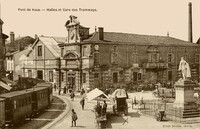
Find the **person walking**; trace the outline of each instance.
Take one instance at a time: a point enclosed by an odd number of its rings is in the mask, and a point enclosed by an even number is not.
[[[72,90],[70,96],[72,101],[74,101],[74,99],[75,95],[73,91]]]
[[[78,118],[76,112],[75,113],[74,109],[72,109],[72,114],[71,115],[72,119],[72,123],[71,127],[73,127],[73,125],[76,126],[76,121]]]
[[[82,106],[82,110],[84,110],[85,101],[84,97],[83,97],[80,102],[81,106]]]

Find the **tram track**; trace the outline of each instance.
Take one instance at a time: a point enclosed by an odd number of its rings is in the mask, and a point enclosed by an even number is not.
[[[67,105],[66,106],[65,112],[64,112],[61,114],[55,119],[50,123],[41,128],[42,129],[53,129],[53,127],[57,124],[61,123],[64,119],[64,118],[68,116],[70,111],[72,108],[72,104],[70,100],[69,100],[67,96],[64,96],[55,94],[54,96],[58,97],[59,98],[63,101],[65,101],[63,102]]]

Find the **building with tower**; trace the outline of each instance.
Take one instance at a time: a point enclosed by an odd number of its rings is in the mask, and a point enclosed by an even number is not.
[[[199,75],[200,76],[199,68],[200,62],[200,50],[199,43],[193,43],[190,41],[185,41],[168,36],[163,36],[144,35],[112,32],[105,32],[104,28],[100,27],[92,34],[89,33],[89,28],[82,26],[76,16],[70,16],[68,21],[66,22],[65,26],[67,30],[67,37],[50,37],[42,36],[37,39],[32,47],[32,49],[29,53],[27,59],[24,63],[23,70],[24,68],[24,76],[28,76],[40,78],[57,84],[57,85],[62,87],[66,86],[71,87],[76,90],[80,90],[82,88],[93,88],[97,87],[101,89],[107,88],[113,85],[121,83],[123,84],[134,83],[145,83],[143,84],[162,82],[160,83],[174,82],[181,77],[178,67],[181,57],[183,57],[190,65],[192,72],[192,80],[200,81]]]

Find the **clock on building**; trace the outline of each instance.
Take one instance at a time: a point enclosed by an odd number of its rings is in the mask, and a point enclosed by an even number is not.
[[[99,45],[96,45],[94,46],[95,50],[99,50]]]

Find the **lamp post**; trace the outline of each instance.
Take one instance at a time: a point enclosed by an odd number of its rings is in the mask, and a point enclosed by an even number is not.
[[[59,73],[58,78],[58,84],[59,90],[59,94],[60,96],[61,88],[61,61],[60,57],[57,58],[58,66],[58,75]]]

